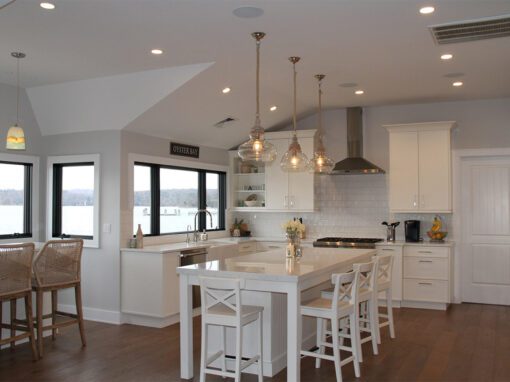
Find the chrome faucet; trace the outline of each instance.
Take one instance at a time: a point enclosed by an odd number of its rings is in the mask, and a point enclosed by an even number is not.
[[[189,232],[190,232],[192,228],[191,225],[188,224],[186,228],[186,243],[188,244],[190,243]]]
[[[208,214],[210,218],[211,228],[213,227],[213,221],[212,214],[206,209],[198,209],[195,215],[194,220],[194,232],[193,241],[196,242],[198,241],[198,236],[199,236],[197,228],[197,218],[199,214],[203,212],[204,213]]]

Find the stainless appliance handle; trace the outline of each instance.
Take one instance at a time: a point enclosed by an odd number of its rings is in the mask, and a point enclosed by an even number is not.
[[[200,255],[207,255],[207,248],[196,248],[198,249],[194,249],[184,250],[180,252],[180,257],[183,258]]]

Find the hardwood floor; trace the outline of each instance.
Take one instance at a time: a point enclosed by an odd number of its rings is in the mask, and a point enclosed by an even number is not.
[[[396,339],[390,341],[387,328],[383,329],[383,338],[379,356],[373,356],[369,344],[364,349],[364,361],[361,366],[361,379],[355,379],[351,364],[341,368],[345,381],[510,381],[510,307],[469,304],[453,305],[447,312],[412,309],[395,309]],[[37,362],[32,362],[30,348],[27,344],[19,345],[13,353],[8,349],[0,350],[0,382],[15,381],[179,381],[179,325],[161,329],[154,329],[127,325],[117,326],[87,321],[85,325],[88,346],[82,350],[78,328],[72,327],[63,329],[55,342],[45,338],[45,357]],[[333,363],[323,361],[321,369],[315,369],[313,360],[305,357],[302,361],[302,381],[335,381]],[[198,376],[199,354],[199,320],[195,320],[195,369]],[[285,370],[273,378],[265,378],[266,381],[286,381]],[[257,381],[255,376],[243,375],[242,381]],[[207,381],[225,381],[218,377],[208,376]]]

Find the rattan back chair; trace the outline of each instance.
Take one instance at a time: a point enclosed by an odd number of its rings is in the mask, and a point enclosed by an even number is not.
[[[35,247],[33,243],[25,243],[21,244],[0,245],[0,346],[10,342],[11,349],[14,349],[16,341],[27,338],[29,338],[31,344],[33,357],[36,361],[38,358],[35,342],[34,329],[32,315],[31,283],[32,273],[32,264]],[[18,320],[16,316],[16,303],[19,298],[25,299],[25,304],[26,320]],[[10,301],[10,322],[4,324],[2,306],[4,301]],[[10,329],[10,337],[2,340],[2,329]],[[18,330],[24,333],[16,335]]]
[[[39,352],[39,356],[43,357],[43,334],[45,330],[52,330],[52,340],[56,338],[57,329],[66,326],[73,324],[78,324],[83,347],[86,346],[84,331],[81,292],[81,259],[83,247],[83,239],[68,239],[66,240],[51,240],[45,243],[45,244],[34,261],[34,276],[32,288],[36,293],[36,316],[37,340]],[[77,314],[58,311],[57,307],[58,303],[58,289],[75,288],[76,309]],[[43,293],[51,290],[52,302],[52,313],[43,316]],[[47,318],[53,319],[51,325],[43,326],[43,320]],[[57,322],[58,316],[67,318],[67,320],[61,322]]]

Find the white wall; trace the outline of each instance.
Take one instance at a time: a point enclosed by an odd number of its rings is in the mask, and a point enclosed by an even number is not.
[[[510,98],[500,99],[386,106],[364,108],[364,157],[388,171],[389,155],[389,140],[388,133],[381,125],[389,124],[453,120],[457,122],[457,126],[452,133],[452,149],[503,147],[510,147]],[[380,226],[381,220],[398,220],[417,219],[422,221],[422,236],[428,229],[433,216],[429,214],[404,214],[390,215],[387,202],[387,175],[343,176],[336,175],[329,180],[321,180],[316,186],[316,205],[320,208],[316,214],[302,214],[309,227],[309,236],[324,236],[328,235],[343,236],[375,236],[384,237],[386,231]],[[329,156],[336,162],[347,157],[346,128],[346,114],[344,108],[323,111],[324,143]],[[256,214],[236,213],[232,215],[247,219],[253,232],[267,236],[283,235],[280,226],[283,221],[297,214],[286,214],[260,213]],[[317,116],[313,115],[299,120],[297,129],[310,129],[317,128]],[[451,215],[445,217],[450,233],[452,229]],[[403,227],[397,228],[397,237],[403,238]],[[284,130],[290,130],[292,126],[287,126]],[[279,152],[277,160],[284,154]]]

